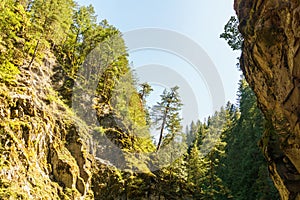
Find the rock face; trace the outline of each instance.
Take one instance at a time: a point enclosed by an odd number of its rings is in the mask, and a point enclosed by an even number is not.
[[[268,161],[270,174],[274,182],[280,193],[282,199],[300,199],[300,47],[300,2],[297,0],[274,0],[270,1],[254,0],[235,0],[235,7],[240,23],[239,29],[244,38],[241,60],[241,67],[246,78],[252,88],[257,95],[259,104],[269,122],[264,137],[261,141],[261,146]]]
[[[97,129],[81,120],[87,117],[93,118],[94,116],[88,113],[82,117],[68,106],[69,100],[58,96],[64,94],[72,94],[68,91],[65,93],[61,92],[63,75],[59,75],[60,68],[53,53],[48,52],[42,62],[34,62],[29,70],[26,64],[20,68],[20,74],[11,82],[0,82],[0,199],[103,199],[143,199],[150,199],[150,195],[144,192],[152,189],[151,198],[158,199],[152,173],[146,164],[146,159],[141,156],[137,158],[132,152],[145,150],[138,146],[136,137],[114,113],[107,103],[98,105],[97,110],[98,120],[102,129]],[[153,183],[145,185],[143,181],[136,182],[147,188],[141,189],[135,185],[131,187],[130,182],[136,177]],[[79,109],[85,109],[85,101],[80,101]],[[134,173],[130,171],[133,167],[143,173]],[[120,171],[119,169],[127,169],[127,172]]]
[[[57,94],[52,88],[52,82],[50,78],[52,73],[52,68],[56,65],[55,58],[49,54],[42,64],[34,63],[30,70],[21,67],[21,72],[15,82],[0,85],[0,184],[1,188],[0,193],[0,199],[93,199],[93,193],[91,189],[92,165],[94,161],[92,155],[88,154],[86,142],[88,135],[84,128],[77,129],[79,123],[75,123],[75,118],[71,110],[58,98]]]

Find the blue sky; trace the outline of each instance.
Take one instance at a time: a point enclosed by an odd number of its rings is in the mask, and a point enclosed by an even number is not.
[[[177,32],[186,36],[194,41],[205,51],[214,64],[221,78],[223,84],[225,95],[225,102],[230,101],[236,103],[236,94],[240,77],[240,73],[237,69],[236,65],[240,52],[233,52],[224,40],[218,37],[223,31],[224,26],[231,16],[235,14],[233,8],[233,0],[226,1],[222,0],[150,0],[86,0],[76,1],[81,5],[87,5],[92,4],[95,8],[99,21],[105,19],[124,33],[132,30],[144,28],[158,28],[171,30]],[[198,116],[201,120],[214,112],[211,97],[204,79],[198,76],[195,73],[189,63],[176,56],[160,51],[147,49],[142,51],[130,52],[129,60],[133,62],[133,67],[136,67],[153,64],[167,66],[172,66],[187,82],[191,86],[198,103]],[[160,91],[153,94],[150,101],[154,102]],[[157,84],[154,88],[161,90],[161,85]],[[193,115],[188,121],[192,119],[196,120]]]

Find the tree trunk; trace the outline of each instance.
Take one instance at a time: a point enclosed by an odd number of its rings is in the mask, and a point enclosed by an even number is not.
[[[159,140],[156,150],[156,152],[158,152],[161,146],[163,137],[163,132],[165,128],[166,120],[168,112],[169,106],[169,102],[167,106],[165,109],[164,115],[163,117],[163,121],[161,126]]]
[[[272,0],[268,1],[256,0],[235,0],[235,7],[240,23],[239,29],[244,38],[244,44],[242,50],[242,55],[240,60],[241,68],[248,82],[258,97],[258,103],[268,120],[269,124],[261,141],[261,145],[268,162],[268,166],[270,174],[283,200],[300,199],[300,92],[300,4],[298,0]]]
[[[36,46],[35,47],[33,55],[30,62],[28,66],[29,70],[31,69],[31,65],[32,65],[36,57],[38,49],[40,42],[40,38],[37,42]]]
[[[163,132],[165,125],[166,120],[164,116],[160,131],[159,141],[157,147],[156,152],[158,152],[160,148],[162,141],[163,136]]]

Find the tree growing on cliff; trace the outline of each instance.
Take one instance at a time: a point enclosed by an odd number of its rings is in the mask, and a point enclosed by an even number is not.
[[[146,97],[150,94],[153,90],[151,86],[152,85],[150,85],[146,82],[141,84],[140,85],[141,89],[139,90],[139,94],[142,101],[144,102]]]
[[[29,65],[29,68],[35,59],[39,56],[39,53],[43,52],[45,49],[50,47],[53,49],[57,46],[55,45],[61,46],[67,36],[67,30],[69,30],[71,26],[72,22],[73,9],[75,8],[75,4],[73,0],[34,0],[30,6],[30,12],[32,16],[31,20],[32,22],[31,30],[32,38],[35,42],[35,44]]]
[[[182,120],[179,113],[181,109],[182,105],[180,97],[178,91],[179,87],[175,85],[170,91],[166,90],[165,89],[163,93],[161,96],[161,101],[156,104],[153,109],[154,116],[153,114],[155,124],[159,125],[158,129],[160,130],[159,138],[157,146],[157,151],[162,147],[160,146],[165,145],[167,144],[174,139],[179,132],[181,132],[182,127],[181,126],[181,122]],[[164,132],[167,131],[167,133]]]
[[[224,38],[227,42],[230,47],[234,50],[239,50],[242,48],[243,40],[242,36],[239,31],[238,29],[238,25],[239,23],[237,18],[233,16],[232,16],[225,26],[224,29],[224,34],[223,32],[220,36],[220,38]]]

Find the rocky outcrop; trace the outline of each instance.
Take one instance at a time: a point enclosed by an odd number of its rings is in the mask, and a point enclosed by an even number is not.
[[[300,47],[300,4],[298,0],[274,0],[270,1],[254,0],[235,0],[235,8],[240,22],[239,29],[244,38],[241,60],[241,67],[246,78],[256,94],[261,108],[270,124],[267,125],[267,129],[261,143],[265,155],[269,164],[269,170],[274,182],[280,193],[282,199],[300,199]]]
[[[49,52],[42,64],[34,63],[29,71],[26,67],[20,68],[21,73],[14,82],[0,84],[0,177],[0,199],[93,199],[93,193],[91,189],[92,166],[93,158],[89,153],[87,143],[89,137],[84,127],[76,128],[79,124],[73,113],[59,98],[57,94],[52,88],[52,82],[50,78],[52,74],[52,69],[56,64],[55,59]]]
[[[153,179],[153,175],[148,167],[148,157],[133,153],[145,151],[138,146],[137,138],[127,127],[108,104],[97,104],[97,113],[92,113],[88,106],[92,105],[89,97],[78,102],[76,109],[72,110],[68,105],[74,97],[71,90],[63,86],[65,75],[52,53],[48,52],[42,63],[34,62],[29,70],[26,63],[20,69],[20,73],[14,81],[0,83],[0,199],[131,199],[137,195],[137,199],[146,199],[145,191],[150,187],[142,181],[137,181],[147,189],[139,190],[139,186],[135,185],[135,179],[148,180]],[[126,174],[119,169],[127,170]],[[142,173],[134,173],[130,171],[137,171]],[[157,199],[153,193],[153,198]]]

